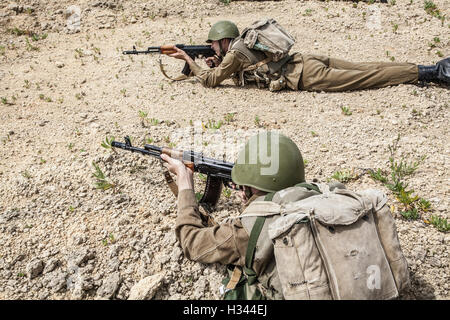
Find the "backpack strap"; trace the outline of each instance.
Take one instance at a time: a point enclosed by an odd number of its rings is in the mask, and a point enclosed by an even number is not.
[[[321,194],[323,193],[320,191],[319,187],[313,184],[309,184],[309,183],[304,182],[302,183],[296,184],[295,187],[301,187],[306,188],[306,189],[315,191]]]
[[[257,217],[250,234],[245,260],[245,265],[243,270],[248,280],[249,285],[254,284],[257,280],[256,272],[252,269],[256,247],[257,242],[260,234],[265,223],[266,217],[261,216]],[[271,201],[275,193],[269,193],[265,196],[264,201]]]

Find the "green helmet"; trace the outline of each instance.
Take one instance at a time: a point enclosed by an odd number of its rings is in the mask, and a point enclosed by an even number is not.
[[[237,26],[233,22],[229,21],[220,21],[216,23],[211,27],[211,28],[208,35],[208,39],[206,42],[210,43],[214,40],[220,40],[226,38],[233,38],[233,39],[239,36],[239,32]]]
[[[275,192],[302,182],[305,182],[304,165],[301,153],[295,143],[289,138],[279,133],[278,132],[262,132],[250,138],[245,145],[240,151],[236,162],[232,170],[231,176],[234,183],[238,185],[250,186],[266,192]]]

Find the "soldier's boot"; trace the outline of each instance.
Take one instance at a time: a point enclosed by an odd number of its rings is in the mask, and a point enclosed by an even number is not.
[[[442,60],[436,63],[436,65],[428,66],[418,65],[419,76],[418,79],[420,81],[425,81],[430,82],[450,84],[450,57]]]

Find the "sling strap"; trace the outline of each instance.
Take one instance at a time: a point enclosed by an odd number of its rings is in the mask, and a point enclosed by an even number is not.
[[[247,277],[249,285],[253,284],[257,281],[257,277],[256,273],[253,269],[253,264],[256,247],[257,242],[265,222],[266,217],[257,217],[250,234],[249,241],[246,253],[245,262],[245,267],[243,268],[244,272]],[[270,193],[265,196],[264,201],[271,201],[275,193]]]
[[[304,182],[302,183],[296,184],[295,187],[301,187],[306,188],[306,189],[315,191],[319,193],[322,193],[319,188],[319,187],[313,184],[309,184],[309,183]]]
[[[185,80],[189,78],[190,77],[183,74],[182,74],[175,78],[170,77],[165,71],[163,66],[161,56],[163,55],[160,55],[159,60],[159,64],[160,70],[163,75],[170,80],[175,81],[180,81]]]
[[[257,277],[256,273],[253,268],[254,257],[256,249],[256,245],[266,219],[266,217],[261,216],[257,217],[250,234],[245,260],[245,265],[243,270],[247,278],[250,285],[257,281]],[[294,186],[301,187],[321,193],[320,189],[315,185],[307,183],[300,183]],[[264,201],[272,201],[275,194],[275,192],[266,194]]]

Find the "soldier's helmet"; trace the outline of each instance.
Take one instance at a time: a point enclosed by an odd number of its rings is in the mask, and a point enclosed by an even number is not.
[[[270,192],[275,192],[295,185],[305,181],[304,164],[301,153],[297,146],[291,139],[280,133],[276,132],[264,131],[250,138],[238,154],[236,162],[232,170],[231,176],[234,183],[240,185],[250,186],[263,191]]]
[[[211,28],[209,32],[207,41],[206,42],[210,43],[215,40],[220,40],[226,38],[233,38],[233,39],[239,36],[239,31],[237,27],[233,22],[224,20],[225,21],[220,21],[214,24]]]

